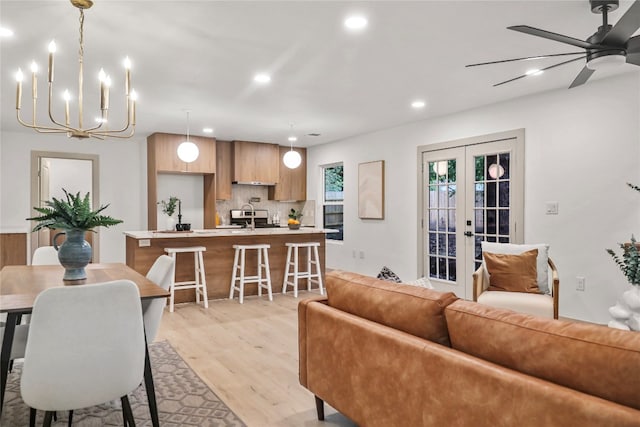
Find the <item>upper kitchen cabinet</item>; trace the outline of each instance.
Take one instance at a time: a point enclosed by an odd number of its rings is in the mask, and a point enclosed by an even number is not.
[[[215,138],[194,136],[190,136],[190,141],[197,145],[199,152],[198,158],[193,163],[186,163],[179,159],[177,155],[177,149],[180,144],[185,141],[185,135],[158,133],[154,133],[147,138],[148,162],[154,165],[157,172],[207,174],[212,174],[216,172],[216,142]]]
[[[285,201],[297,201],[306,200],[306,148],[293,147],[293,149],[301,155],[302,161],[300,166],[294,169],[290,169],[283,164],[280,164],[279,171],[279,178],[276,185],[269,187],[268,196],[270,200]],[[279,146],[279,158],[281,162],[286,152],[290,151],[290,147]]]
[[[231,200],[232,194],[233,169],[232,160],[232,143],[229,141],[216,141],[216,200]]]
[[[232,141],[233,176],[232,181],[236,183],[252,184],[273,185],[278,182],[279,176],[279,147],[275,144],[251,142],[247,141]]]

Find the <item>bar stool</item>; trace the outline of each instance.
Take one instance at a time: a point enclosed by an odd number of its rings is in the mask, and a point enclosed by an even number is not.
[[[283,283],[282,293],[286,295],[287,286],[290,285],[293,287],[294,297],[298,297],[298,279],[307,279],[307,285],[308,291],[311,291],[311,286],[312,282],[317,282],[321,294],[324,295],[324,290],[320,268],[320,264],[318,252],[319,242],[310,242],[306,243],[286,243],[287,249],[287,257],[285,267],[285,273]],[[307,271],[299,271],[299,248],[307,248]],[[312,265],[315,265],[315,273],[312,273]],[[293,282],[289,281],[289,277],[293,277]],[[293,267],[293,272],[290,272],[291,267]],[[293,253],[293,262],[292,259],[292,251]]]
[[[233,271],[230,288],[229,299],[233,299],[235,290],[238,290],[239,296],[239,303],[242,304],[244,296],[244,285],[247,283],[258,283],[258,296],[262,296],[262,289],[265,288],[268,293],[269,301],[273,301],[270,273],[269,261],[268,254],[269,244],[256,244],[254,245],[232,245],[235,250]],[[245,268],[246,250],[257,250],[257,275],[253,276],[245,276]],[[236,281],[240,284],[236,287]],[[265,275],[263,278],[263,268]]]
[[[163,249],[167,254],[173,258],[174,262],[173,270],[171,274],[170,295],[170,312],[174,312],[174,293],[176,289],[195,289],[196,295],[196,303],[200,303],[200,294],[203,298],[204,308],[208,308],[208,303],[206,279],[206,275],[203,260],[203,252],[206,251],[206,247],[200,246],[194,247],[168,248]],[[175,282],[175,273],[178,253],[194,253],[194,267],[195,279],[190,281]]]

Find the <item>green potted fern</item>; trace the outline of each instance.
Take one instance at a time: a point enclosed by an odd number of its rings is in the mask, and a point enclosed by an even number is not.
[[[96,210],[91,209],[89,192],[82,198],[79,192],[74,195],[63,189],[66,199],[58,199],[54,197],[49,201],[45,201],[45,207],[33,207],[35,211],[41,214],[27,219],[38,222],[32,231],[36,232],[44,228],[55,229],[64,229],[65,231],[55,235],[53,239],[54,246],[58,252],[58,259],[65,269],[64,280],[81,280],[86,278],[85,268],[91,259],[92,253],[91,246],[84,239],[86,231],[92,231],[97,227],[109,227],[121,223],[123,221],[101,214],[109,205],[104,205]],[[66,239],[59,247],[57,243],[58,237],[66,233]]]

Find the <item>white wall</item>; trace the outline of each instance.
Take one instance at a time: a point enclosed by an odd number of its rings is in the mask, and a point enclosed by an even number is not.
[[[49,158],[50,170],[49,193],[50,198],[65,199],[64,189],[72,193],[79,193],[82,197],[88,192],[92,192],[92,161],[88,160],[71,159]]]
[[[640,195],[626,186],[625,182],[640,183],[640,79],[637,72],[607,79],[591,81],[585,85],[571,90],[563,89],[359,136],[335,143],[312,147],[308,151],[308,198],[320,200],[320,165],[343,161],[345,168],[345,211],[344,243],[327,243],[327,266],[375,275],[384,264],[409,281],[418,274],[417,238],[419,233],[417,199],[417,146],[522,128],[525,132],[525,243],[546,242],[551,245],[551,255],[558,267],[561,281],[560,315],[603,323],[609,320],[607,309],[628,286],[624,277],[604,250],[629,239],[631,233],[640,234]],[[359,163],[385,159],[386,179],[385,219],[380,221],[360,220],[357,216],[357,167]],[[549,216],[544,213],[545,201],[559,201],[559,216]],[[576,276],[586,276],[586,292],[576,292]],[[359,251],[364,251],[365,259],[359,259]],[[355,249],[358,257],[351,256]]]
[[[125,262],[124,230],[141,230],[146,228],[146,137],[142,136],[123,141],[117,140],[102,141],[69,139],[65,136],[41,135],[29,130],[23,132],[10,132],[2,131],[0,142],[0,229],[14,229],[29,230],[29,223],[24,219],[31,215],[30,196],[30,158],[32,150],[95,154],[99,154],[100,204],[111,204],[104,213],[124,221],[124,223],[110,228],[100,228],[100,262]]]

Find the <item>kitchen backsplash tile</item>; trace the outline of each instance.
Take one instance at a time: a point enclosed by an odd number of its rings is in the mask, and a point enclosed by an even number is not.
[[[268,186],[257,186],[237,184],[233,184],[232,189],[232,200],[218,200],[216,203],[216,209],[223,224],[228,224],[230,220],[229,215],[231,209],[239,209],[242,205],[250,202],[251,198],[260,198],[260,202],[252,203],[256,209],[265,209],[269,211],[269,224],[274,214],[278,213],[280,219],[280,223],[284,225],[286,223],[290,209],[302,210],[306,202],[281,202],[268,200]],[[311,218],[305,218],[304,225],[311,224]],[[309,210],[303,214],[307,215],[310,211]]]

